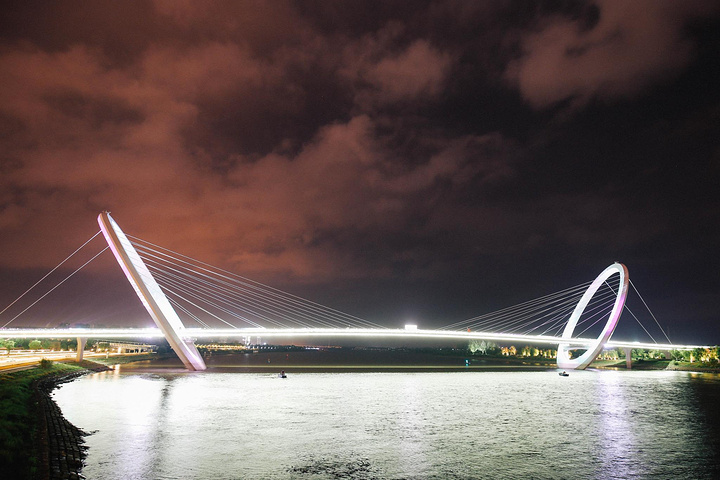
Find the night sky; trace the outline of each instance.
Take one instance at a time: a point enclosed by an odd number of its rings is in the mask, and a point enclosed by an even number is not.
[[[5,2],[0,17],[0,310],[97,231],[96,215],[107,209],[127,233],[378,323],[394,327],[413,321],[424,327],[440,326],[502,308],[590,280],[615,260],[625,263],[636,286],[673,341],[720,344],[720,279],[717,257],[720,232],[720,5],[717,1],[477,2],[455,1],[309,2],[33,2]],[[84,321],[98,325],[153,325],[109,252],[10,325],[20,327]],[[632,340],[634,319],[624,315],[616,337]]]

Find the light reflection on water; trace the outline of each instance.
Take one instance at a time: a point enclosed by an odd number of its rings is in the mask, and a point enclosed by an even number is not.
[[[636,442],[632,425],[630,421],[623,383],[619,372],[610,371],[597,376],[595,400],[596,398],[599,420],[598,430],[601,440],[600,444],[599,477],[608,478],[633,478],[642,472],[636,471],[638,463],[628,455]]]
[[[55,390],[55,398],[70,422],[93,434],[85,438],[90,451],[83,474],[89,479],[270,478],[361,478],[417,479],[434,478],[717,478],[720,473],[717,454],[715,401],[720,395],[720,383],[716,376],[669,372],[626,372],[600,371],[572,372],[569,378],[560,377],[554,372],[369,373],[297,373],[284,380],[268,374],[226,373],[125,373],[120,369],[84,377]]]

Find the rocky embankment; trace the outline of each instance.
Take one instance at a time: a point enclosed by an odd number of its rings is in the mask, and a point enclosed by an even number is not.
[[[107,366],[85,361],[80,364],[85,370],[78,371],[63,375],[44,378],[36,382],[35,387],[36,402],[39,416],[38,449],[41,456],[40,463],[44,467],[40,472],[40,479],[80,479],[84,478],[81,473],[86,452],[83,437],[88,434],[73,425],[63,417],[62,412],[50,395],[53,390],[63,383],[71,381],[78,377],[89,373],[110,370]]]

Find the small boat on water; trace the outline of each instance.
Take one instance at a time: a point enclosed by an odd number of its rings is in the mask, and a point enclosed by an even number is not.
[[[287,378],[287,376],[284,371],[285,370],[281,371],[278,375],[279,378]]]
[[[570,375],[565,371],[557,373],[561,376],[566,377]]]

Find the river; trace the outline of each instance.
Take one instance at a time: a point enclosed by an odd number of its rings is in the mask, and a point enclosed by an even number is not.
[[[720,478],[720,408],[720,377],[716,375],[658,371],[572,371],[569,377],[561,377],[553,370],[529,372],[290,373],[285,380],[268,373],[183,372],[178,370],[141,371],[117,366],[115,371],[92,374],[62,386],[52,394],[68,420],[91,434],[86,439],[89,452],[83,474],[89,479],[459,479],[507,478],[548,479],[577,478]]]

